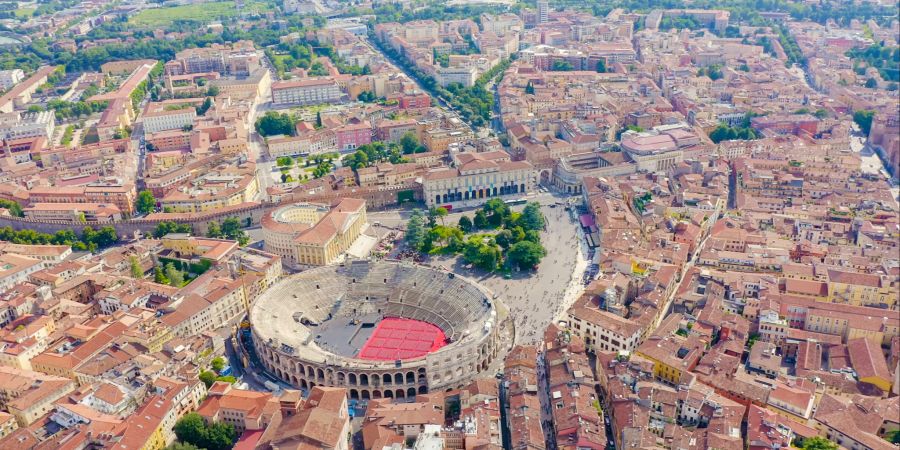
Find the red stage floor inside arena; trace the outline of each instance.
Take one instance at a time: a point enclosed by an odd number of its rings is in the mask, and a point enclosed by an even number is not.
[[[357,357],[361,359],[390,361],[395,360],[415,358],[436,351],[447,344],[446,337],[443,331],[436,326],[426,322],[411,319],[397,318],[385,318],[379,323],[371,336],[361,349]]]

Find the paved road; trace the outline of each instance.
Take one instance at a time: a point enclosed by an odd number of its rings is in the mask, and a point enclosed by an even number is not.
[[[861,160],[860,170],[864,173],[882,175],[890,185],[892,195],[896,200],[900,195],[900,186],[891,181],[891,176],[887,171],[882,160],[878,156],[875,152],[867,143],[867,138],[859,133],[858,128],[854,123],[854,134],[850,137],[851,150],[860,154]]]
[[[257,176],[259,184],[260,196],[263,200],[267,198],[267,190],[269,186],[273,184],[271,172],[274,161],[271,161],[266,150],[263,137],[256,132],[254,124],[257,118],[263,114],[268,109],[271,102],[271,78],[276,76],[274,71],[269,70],[271,76],[270,81],[263,84],[262,89],[262,94],[250,112],[249,123],[250,130],[248,148],[248,159],[257,163]]]

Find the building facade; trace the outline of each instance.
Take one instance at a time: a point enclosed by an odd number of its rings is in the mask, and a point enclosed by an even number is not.
[[[292,266],[318,266],[332,264],[345,253],[367,227],[366,205],[364,200],[345,198],[331,204],[299,203],[279,208],[264,216],[261,221],[265,246],[265,250],[281,256],[285,264]]]
[[[423,186],[425,199],[428,207],[447,205],[458,207],[467,207],[480,205],[494,197],[505,198],[521,197],[535,189],[536,173],[532,165],[525,161],[509,161],[509,155],[501,151],[480,153],[461,153],[453,156],[457,167],[434,169],[424,175]]]

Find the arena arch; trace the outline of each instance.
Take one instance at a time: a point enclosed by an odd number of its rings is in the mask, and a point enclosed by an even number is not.
[[[263,364],[272,375],[291,385],[309,389],[317,385],[347,387],[348,394],[360,399],[364,397],[412,398],[415,394],[458,387],[487,369],[489,364],[504,348],[499,336],[507,317],[496,296],[467,279],[430,268],[390,261],[352,261],[343,265],[319,267],[286,277],[262,293],[253,304],[249,315],[252,337]],[[334,353],[325,349],[338,348],[318,341],[315,329],[331,320],[332,315],[348,318],[363,314],[409,318],[432,324],[442,330],[450,341],[446,349],[405,360],[361,360],[354,354]],[[507,185],[479,193],[487,197],[524,189],[522,185]],[[482,324],[493,319],[497,325],[485,334]],[[463,333],[473,338],[462,340]]]

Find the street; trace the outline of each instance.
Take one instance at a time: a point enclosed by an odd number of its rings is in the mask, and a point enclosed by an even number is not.
[[[892,182],[890,175],[885,168],[883,162],[871,147],[867,143],[866,137],[858,130],[858,126],[854,124],[850,139],[851,150],[856,153],[860,154],[861,161],[860,170],[864,173],[875,175],[880,174],[886,178],[886,182],[891,184],[890,190],[894,199],[900,198],[900,186]]]
[[[262,93],[255,103],[253,108],[250,113],[248,126],[249,128],[248,159],[257,163],[257,177],[259,184],[260,199],[264,201],[268,199],[268,189],[273,183],[271,174],[275,161],[269,158],[265,145],[264,138],[256,131],[255,126],[256,119],[267,110],[271,102],[271,89],[272,77],[277,76],[270,63],[266,58],[262,58],[270,76],[261,86]]]

